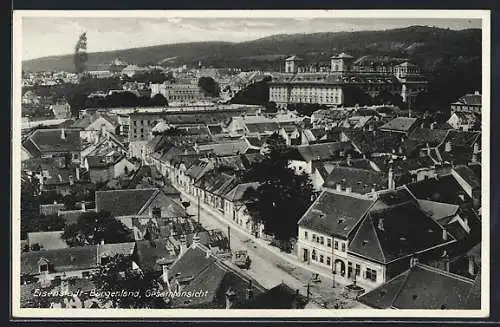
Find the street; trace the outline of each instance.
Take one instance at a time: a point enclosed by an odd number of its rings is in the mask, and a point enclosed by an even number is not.
[[[298,289],[302,295],[307,295],[307,284],[309,284],[312,301],[319,305],[325,306],[332,309],[336,303],[340,303],[341,307],[346,308],[353,308],[358,302],[346,299],[339,294],[342,292],[342,287],[337,286],[333,288],[331,279],[321,277],[321,281],[317,283],[311,283],[312,273],[305,269],[293,265],[289,262],[283,259],[262,245],[256,244],[249,235],[237,229],[230,226],[230,245],[232,251],[242,249],[247,250],[251,260],[250,268],[244,271],[250,276],[266,288],[269,289],[283,282],[293,289]],[[227,236],[228,228],[228,224],[220,218],[204,208],[203,203],[200,207],[200,222],[207,230],[217,229],[222,231]],[[190,205],[187,209],[188,214],[192,215],[194,219],[198,219],[198,215],[197,200],[190,196],[183,193],[182,198],[190,200]]]

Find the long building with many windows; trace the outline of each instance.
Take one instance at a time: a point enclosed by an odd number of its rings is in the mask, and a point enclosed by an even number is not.
[[[353,102],[361,92],[371,97],[375,97],[383,92],[387,92],[393,95],[401,95],[403,102],[409,102],[417,95],[426,89],[427,81],[421,74],[418,67],[406,61],[384,69],[370,69],[360,65],[353,65],[354,58],[347,54],[343,53],[336,56],[331,57],[330,71],[313,71],[304,68],[302,59],[296,56],[289,57],[285,62],[285,75],[270,82],[269,95],[269,101],[274,102],[281,108],[286,108],[289,103],[313,103],[331,106],[341,106],[348,102]]]

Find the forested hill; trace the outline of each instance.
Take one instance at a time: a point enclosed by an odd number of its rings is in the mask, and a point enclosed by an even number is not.
[[[204,42],[173,44],[94,53],[89,54],[88,66],[108,65],[117,57],[130,64],[155,64],[161,62],[175,65],[180,64],[195,65],[201,60],[204,66],[225,67],[231,66],[252,69],[279,69],[284,56],[292,54],[316,60],[324,60],[336,53],[343,51],[358,57],[365,55],[383,55],[408,58],[428,71],[433,71],[446,62],[468,62],[476,60],[481,57],[481,30],[473,29],[457,31],[453,30],[419,26],[414,26],[406,28],[377,31],[276,35],[247,42],[236,43],[224,42]],[[73,54],[48,57],[25,61],[22,68],[26,71],[48,71],[73,71]]]

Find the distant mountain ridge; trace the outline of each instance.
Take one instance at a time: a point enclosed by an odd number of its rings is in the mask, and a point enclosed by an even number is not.
[[[171,44],[102,52],[89,53],[88,66],[93,67],[108,65],[117,57],[130,64],[142,65],[159,63],[168,58],[169,65],[196,65],[200,60],[204,66],[223,67],[238,67],[244,69],[281,69],[284,55],[297,54],[307,60],[328,60],[329,56],[344,51],[356,57],[367,55],[391,56],[408,58],[427,71],[432,72],[438,70],[448,63],[472,63],[481,59],[481,29],[454,30],[423,26],[409,26],[411,27],[376,31],[342,32],[329,32],[306,34],[282,34],[270,36],[251,41],[235,43],[227,42],[198,42]],[[53,56],[23,61],[23,71],[73,71],[73,54]]]

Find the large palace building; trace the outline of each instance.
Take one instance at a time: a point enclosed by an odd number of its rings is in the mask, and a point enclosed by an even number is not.
[[[345,52],[331,57],[329,70],[315,65],[304,65],[302,59],[294,55],[285,60],[285,74],[270,82],[269,101],[274,102],[281,108],[286,108],[287,104],[294,103],[314,103],[332,106],[341,106],[348,102],[353,102],[357,99],[346,99],[350,96],[355,97],[361,93],[374,97],[385,91],[395,95],[400,95],[404,102],[409,102],[418,94],[426,89],[427,82],[417,66],[403,59],[392,58],[392,60],[375,60],[366,56],[356,60]]]

